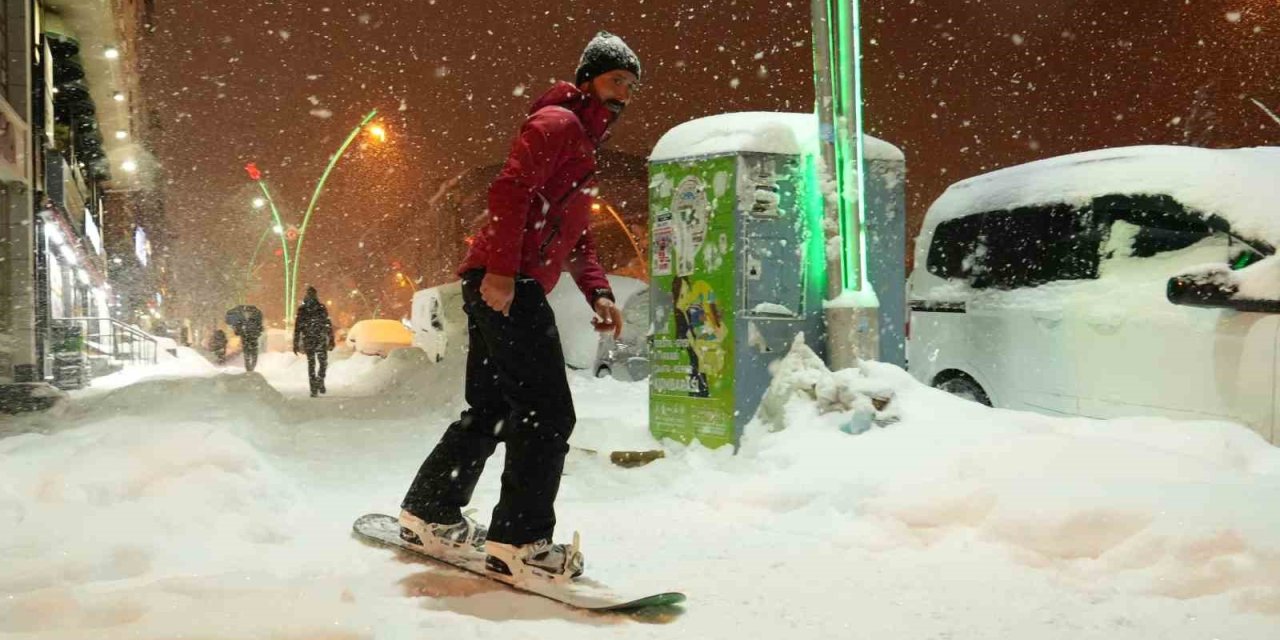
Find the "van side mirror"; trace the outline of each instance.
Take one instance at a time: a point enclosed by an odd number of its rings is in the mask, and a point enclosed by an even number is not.
[[[1175,276],[1168,281],[1166,292],[1168,300],[1175,305],[1214,308],[1228,308],[1247,312],[1280,313],[1280,300],[1242,298],[1238,296],[1238,286],[1232,281],[1233,274],[1228,268],[1222,267],[1199,272]]]

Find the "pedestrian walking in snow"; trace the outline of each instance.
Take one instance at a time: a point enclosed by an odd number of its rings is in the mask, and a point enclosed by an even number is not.
[[[308,361],[308,370],[311,398],[326,393],[325,384],[328,351],[334,348],[335,344],[333,328],[326,307],[320,302],[315,288],[308,285],[303,302],[296,312],[293,345],[293,354],[298,354],[300,350],[305,350]]]
[[[236,335],[241,338],[245,368],[248,373],[255,370],[259,352],[259,343],[263,330],[262,311],[254,305],[240,305],[228,311],[226,315],[226,321]]]
[[[469,333],[465,394],[469,407],[449,428],[420,469],[401,505],[401,537],[437,554],[451,550],[483,551],[488,570],[517,579],[527,575],[562,580],[582,574],[585,560],[575,545],[553,544],[554,506],[570,435],[576,419],[555,319],[546,297],[566,268],[596,314],[595,329],[619,335],[623,322],[589,232],[597,149],[629,100],[642,72],[638,58],[618,36],[600,31],[583,52],[574,83],[558,82],[534,103],[515,140],[506,164],[489,189],[488,217],[459,269]],[[463,513],[485,463],[500,441],[507,446],[500,498],[487,529]]]

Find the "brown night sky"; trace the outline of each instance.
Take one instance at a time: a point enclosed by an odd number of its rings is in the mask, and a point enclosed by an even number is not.
[[[253,191],[241,166],[252,159],[264,170],[282,205],[299,214],[328,157],[364,113],[378,107],[392,136],[386,146],[359,145],[335,172],[313,221],[302,279],[333,289],[384,288],[387,254],[442,182],[466,170],[500,161],[529,103],[553,79],[570,77],[586,40],[599,28],[620,33],[645,63],[645,86],[616,129],[610,147],[644,156],[665,130],[692,117],[747,110],[808,111],[812,100],[808,1],[754,0],[579,2],[544,0],[271,0],[229,3],[204,0],[161,0],[146,50],[144,83],[163,128],[148,143],[164,167],[175,294],[202,302],[189,311],[202,315],[224,307],[266,220],[247,207]],[[901,146],[908,155],[909,214],[914,223],[947,184],[982,171],[1063,153],[1130,144],[1275,145],[1280,132],[1245,96],[1280,107],[1280,91],[1268,72],[1280,67],[1280,6],[1272,0],[1079,0],[871,0],[863,3],[868,132]],[[278,259],[270,256],[269,270],[251,296],[275,317],[279,312]]]

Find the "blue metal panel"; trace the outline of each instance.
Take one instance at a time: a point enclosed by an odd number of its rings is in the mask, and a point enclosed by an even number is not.
[[[879,300],[879,327],[880,361],[906,367],[906,265],[905,162],[890,160],[869,160],[866,164],[866,237],[868,278]]]

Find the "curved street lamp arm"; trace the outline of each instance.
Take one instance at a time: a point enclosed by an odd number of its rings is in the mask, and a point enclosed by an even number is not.
[[[276,205],[264,180],[260,179],[257,182],[268,204],[276,226],[281,229],[280,238],[285,268],[284,275],[284,292],[285,300],[284,311],[286,330],[292,322],[294,310],[292,301],[295,293],[291,285],[290,276],[290,256],[287,241],[283,234],[284,226]]]
[[[302,224],[299,230],[299,235],[295,248],[295,252],[290,279],[290,287],[296,290],[302,247],[310,220],[317,202],[326,182],[335,166],[361,131],[377,114],[377,109],[374,109],[365,116],[358,126],[352,130],[336,153],[332,156],[328,165],[317,184],[315,190],[306,210]]]

